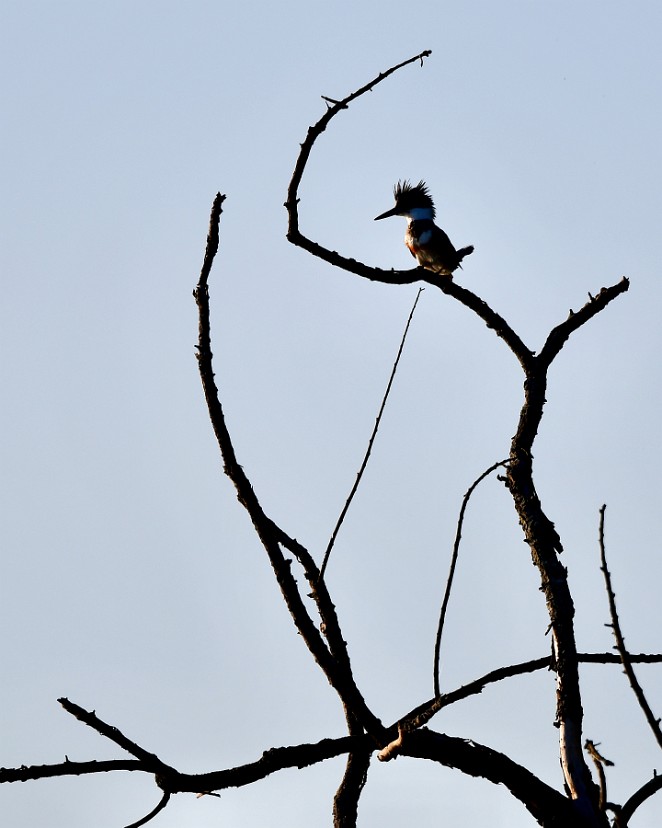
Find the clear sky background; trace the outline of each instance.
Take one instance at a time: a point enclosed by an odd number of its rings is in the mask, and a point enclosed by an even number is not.
[[[67,695],[183,771],[202,772],[256,760],[266,748],[344,734],[338,701],[295,633],[263,553],[223,471],[204,406],[194,354],[198,320],[191,293],[202,261],[210,206],[217,189],[226,194],[220,253],[211,283],[217,375],[237,453],[268,513],[320,558],[358,468],[417,287],[374,284],[333,268],[286,243],[283,202],[299,144],[325,107],[320,95],[341,98],[397,62],[431,48],[425,67],[409,66],[340,115],[319,141],[301,188],[301,230],[328,247],[378,267],[411,267],[402,220],[372,221],[390,205],[397,178],[426,179],[437,202],[439,222],[458,245],[476,245],[458,279],[488,301],[535,350],[551,329],[602,287],[629,276],[631,290],[571,338],[551,370],[547,409],[535,449],[538,490],[565,543],[581,650],[612,648],[598,558],[598,508],[607,502],[607,547],[627,642],[633,651],[661,651],[660,440],[661,5],[658,0],[558,2],[196,2],[4,2],[0,26],[2,74],[1,418],[2,438],[0,766],[124,757],[120,751],[62,711],[55,699]],[[520,367],[501,341],[467,310],[429,287],[422,296],[367,475],[332,556],[328,576],[361,687],[377,715],[390,722],[431,695],[435,628],[462,494],[484,468],[507,455],[522,397]],[[471,501],[445,638],[443,687],[451,689],[496,667],[549,653],[544,602],[506,490],[491,478]],[[361,826],[530,826],[533,821],[505,790],[428,763],[402,759],[372,767],[360,810]],[[434,728],[503,750],[560,789],[553,677],[546,673],[494,687],[433,719]],[[345,763],[339,759],[305,771],[288,771],[218,798],[180,795],[153,824],[162,828],[331,825],[331,801]],[[12,828],[119,828],[145,815],[159,800],[153,781],[136,773],[9,785],[0,789],[0,822]],[[609,797],[623,802],[662,762],[619,668],[582,669],[587,734],[611,760]],[[638,670],[657,715],[662,715],[662,666]],[[662,824],[662,797],[640,810],[635,828]]]

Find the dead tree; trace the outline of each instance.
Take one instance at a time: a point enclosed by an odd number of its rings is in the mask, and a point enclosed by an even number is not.
[[[610,764],[583,735],[579,666],[581,662],[622,664],[655,737],[662,748],[660,727],[634,675],[633,663],[662,661],[660,654],[633,655],[625,648],[605,556],[603,507],[601,514],[599,545],[618,653],[578,653],[574,630],[574,608],[566,571],[560,560],[563,545],[551,519],[545,513],[535,488],[532,449],[544,411],[548,369],[571,335],[629,289],[627,278],[603,289],[550,331],[539,354],[529,349],[501,315],[470,290],[445,277],[419,267],[404,271],[379,269],[345,257],[305,237],[299,229],[299,187],[314,144],[336,115],[399,69],[430,56],[424,52],[384,72],[342,100],[327,99],[326,113],[309,129],[300,149],[287,194],[288,241],[331,264],[366,279],[396,285],[422,282],[463,305],[486,324],[514,355],[523,372],[523,402],[507,459],[491,466],[467,493],[460,517],[453,562],[456,558],[465,504],[481,478],[500,466],[539,576],[548,611],[553,655],[495,670],[453,691],[441,693],[435,669],[435,695],[412,706],[395,722],[385,723],[367,703],[357,683],[338,614],[323,576],[333,537],[323,563],[318,564],[309,551],[265,512],[235,453],[214,376],[209,315],[209,277],[219,245],[219,225],[224,197],[218,193],[212,208],[204,262],[194,294],[199,312],[198,364],[210,418],[223,457],[224,468],[263,545],[295,627],[342,704],[348,733],[313,743],[266,749],[260,758],[248,764],[201,774],[185,774],[166,763],[96,715],[65,699],[59,700],[65,710],[116,744],[134,758],[123,760],[77,761],[0,770],[1,783],[123,770],[151,774],[162,794],[157,807],[132,825],[144,825],[166,807],[172,795],[182,792],[209,794],[230,787],[246,786],[284,768],[301,768],[343,755],[347,765],[333,802],[333,824],[339,827],[357,825],[358,805],[372,759],[386,762],[397,756],[422,758],[501,785],[523,804],[537,823],[546,828],[606,828],[609,824],[624,828],[639,805],[662,787],[662,776],[649,779],[621,805],[608,801],[605,766]],[[519,675],[550,668],[556,673],[556,715],[565,790],[557,790],[505,754],[467,738],[458,738],[433,730],[429,725],[436,712],[483,690],[488,685]],[[437,640],[437,662],[444,613],[443,609]],[[305,586],[298,584],[296,573],[305,576]],[[305,596],[314,598],[314,611]],[[598,770],[592,775],[589,758]]]

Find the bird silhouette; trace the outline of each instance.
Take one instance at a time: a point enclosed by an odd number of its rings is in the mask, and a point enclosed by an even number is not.
[[[416,186],[406,180],[398,183],[394,188],[395,206],[374,219],[379,220],[392,216],[401,216],[407,218],[407,228],[404,240],[406,245],[421,267],[442,275],[452,277],[452,272],[461,267],[461,261],[475,249],[472,245],[456,250],[446,233],[433,222],[436,214],[434,203],[424,182],[420,181]]]

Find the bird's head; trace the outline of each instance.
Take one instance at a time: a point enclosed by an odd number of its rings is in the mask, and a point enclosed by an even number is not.
[[[408,180],[399,181],[394,188],[395,207],[376,217],[375,221],[392,216],[401,216],[413,219],[435,219],[435,207],[425,182],[421,181],[413,186]]]

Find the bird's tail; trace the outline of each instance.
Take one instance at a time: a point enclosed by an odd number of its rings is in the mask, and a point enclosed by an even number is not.
[[[457,251],[457,256],[460,263],[466,255],[467,256],[474,252],[474,245],[469,245],[469,246],[462,248]]]

